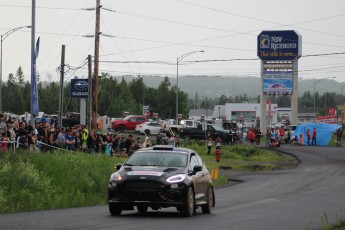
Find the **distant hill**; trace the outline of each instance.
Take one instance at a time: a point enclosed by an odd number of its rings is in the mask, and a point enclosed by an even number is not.
[[[193,97],[197,91],[199,96],[206,96],[212,98],[218,97],[224,94],[226,97],[246,94],[250,97],[255,97],[259,95],[260,91],[260,83],[259,78],[253,77],[243,77],[209,76],[184,76],[179,78],[179,86],[181,90],[187,93],[189,97]],[[321,94],[328,92],[334,92],[341,95],[341,87],[343,84],[331,79],[325,79],[317,84],[316,90]],[[305,92],[309,90],[313,95],[314,89],[314,83],[316,79],[299,79],[298,90],[299,97]],[[158,87],[165,76],[143,76],[145,84],[151,87]],[[176,84],[176,77],[169,77],[172,86]],[[123,76],[128,83],[135,77],[133,76]],[[122,80],[122,76],[116,77],[120,81]]]

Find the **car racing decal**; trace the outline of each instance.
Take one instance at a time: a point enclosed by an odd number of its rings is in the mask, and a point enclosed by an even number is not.
[[[138,176],[140,175],[155,176],[160,176],[164,174],[164,172],[148,171],[130,171],[132,172],[128,172],[127,175],[131,175],[129,176],[134,175]]]

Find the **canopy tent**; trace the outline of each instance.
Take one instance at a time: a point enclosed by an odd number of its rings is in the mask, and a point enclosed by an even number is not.
[[[313,129],[316,128],[317,133],[316,140],[316,144],[319,146],[328,146],[331,138],[335,130],[336,130],[342,127],[341,125],[331,124],[319,124],[309,123],[302,125],[298,125],[293,135],[297,137],[299,141],[300,139],[300,134],[302,134],[303,132],[304,138],[304,145],[307,145],[308,141],[307,136],[307,131],[309,128],[311,137],[310,140],[310,144],[312,143],[312,139]]]

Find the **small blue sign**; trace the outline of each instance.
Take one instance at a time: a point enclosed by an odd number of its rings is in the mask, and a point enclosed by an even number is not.
[[[302,51],[302,38],[296,31],[290,30],[285,31],[263,31],[258,35],[257,46],[258,47],[257,52],[258,57],[262,60],[281,60],[292,61],[299,58],[302,54],[301,49]]]
[[[88,96],[88,79],[72,79],[71,82],[71,97],[80,98],[87,98]]]

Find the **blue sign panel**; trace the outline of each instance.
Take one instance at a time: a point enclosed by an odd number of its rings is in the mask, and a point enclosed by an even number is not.
[[[299,58],[301,55],[301,46],[302,38],[296,31],[290,30],[288,31],[264,31],[259,34],[257,42],[258,42],[257,47],[258,47],[257,52],[258,57],[262,60],[285,60],[292,61]]]
[[[291,94],[293,91],[293,72],[291,71],[284,71],[286,72],[280,71],[266,71],[264,72],[263,85],[263,91],[264,93],[273,94]]]
[[[88,96],[88,79],[72,79],[71,82],[71,97],[80,98],[87,98]]]

